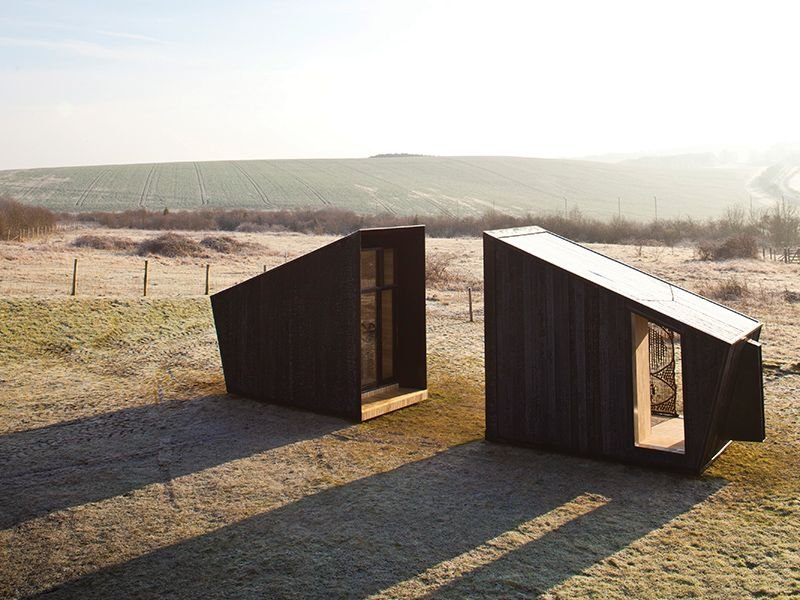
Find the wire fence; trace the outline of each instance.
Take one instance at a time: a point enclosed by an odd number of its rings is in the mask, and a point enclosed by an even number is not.
[[[0,296],[101,296],[124,297],[142,296],[153,297],[187,297],[208,295],[244,281],[276,265],[244,265],[240,266],[205,264],[177,264],[163,263],[152,259],[131,261],[126,264],[109,264],[76,257],[68,262],[57,264],[31,263],[17,266],[4,266],[0,273]]]

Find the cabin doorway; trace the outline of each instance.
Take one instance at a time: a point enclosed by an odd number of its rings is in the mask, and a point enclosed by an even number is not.
[[[650,321],[636,314],[632,314],[634,381],[634,430],[636,446],[677,453],[685,454],[685,436],[683,395],[681,338],[679,333],[661,324]]]
[[[397,287],[395,283],[395,250],[391,248],[369,248],[361,250],[361,316],[360,320],[361,336],[361,385],[362,391],[374,390],[395,384],[396,362],[396,301]]]

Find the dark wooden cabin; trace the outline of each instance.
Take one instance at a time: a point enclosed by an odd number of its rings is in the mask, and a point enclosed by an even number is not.
[[[361,421],[413,404],[427,397],[425,306],[425,226],[402,227],[361,230],[211,296],[211,300],[227,390],[231,393]]]
[[[699,473],[724,450],[731,440],[763,441],[765,434],[759,322],[728,308],[537,227],[484,232],[486,381],[486,436],[489,440],[541,447],[647,465],[672,468]]]

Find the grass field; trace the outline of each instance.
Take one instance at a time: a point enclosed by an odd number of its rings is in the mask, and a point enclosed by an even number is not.
[[[330,206],[362,213],[378,213],[461,216],[477,215],[493,209],[513,216],[532,212],[564,212],[577,208],[588,216],[606,219],[619,213],[630,220],[652,220],[658,203],[658,217],[718,217],[730,206],[749,204],[748,184],[760,171],[752,168],[674,169],[583,161],[501,157],[396,157],[388,158],[311,160],[274,160],[149,164],[0,171],[0,194],[59,211],[118,211],[140,207],[151,209],[235,208],[322,208]],[[767,191],[756,195],[755,203],[766,206],[772,201]]]
[[[0,324],[0,597],[124,598],[422,598],[569,598],[788,597],[800,594],[800,410],[800,304],[786,301],[788,291],[798,292],[798,266],[751,259],[714,264],[696,260],[690,248],[592,246],[693,290],[710,290],[736,276],[748,289],[732,306],[763,321],[767,442],[760,444],[734,443],[701,478],[488,443],[483,437],[483,305],[476,292],[476,323],[468,322],[465,287],[481,278],[480,239],[428,239],[429,261],[452,260],[450,275],[426,293],[430,400],[361,425],[226,395],[209,305],[194,280],[165,277],[150,299],[137,298],[140,280],[113,279],[93,292],[88,283],[142,261],[119,252],[71,248],[69,231],[53,239],[0,245],[4,284]],[[331,238],[268,234],[232,234],[263,248],[263,256],[219,256],[219,269],[259,271],[259,264],[314,248]],[[60,275],[78,250],[88,281],[78,298],[68,298],[67,286],[36,288],[32,264]],[[166,261],[159,269],[186,267],[197,273],[207,258]]]

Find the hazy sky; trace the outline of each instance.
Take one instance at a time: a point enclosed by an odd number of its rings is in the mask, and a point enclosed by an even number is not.
[[[800,141],[800,80],[798,34],[800,3],[791,1],[564,1],[351,1],[85,0],[0,0],[0,169],[89,164],[259,158],[356,157],[389,151],[447,155],[510,155],[556,157],[719,144],[763,144]]]

